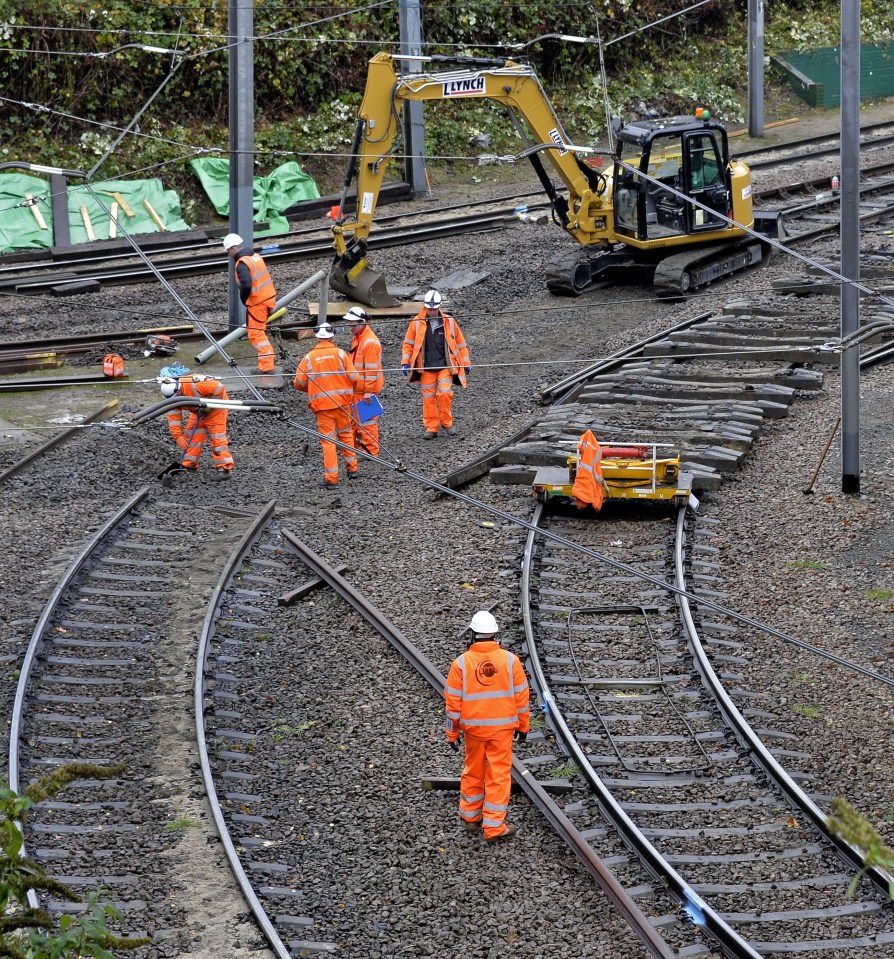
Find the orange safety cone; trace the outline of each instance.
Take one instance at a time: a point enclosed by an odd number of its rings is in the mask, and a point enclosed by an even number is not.
[[[325,217],[330,219],[337,220],[339,215],[340,205],[333,205],[330,209],[325,215]]]

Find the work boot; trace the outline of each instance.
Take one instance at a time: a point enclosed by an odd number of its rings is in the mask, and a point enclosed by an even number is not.
[[[320,480],[319,485],[320,488],[328,490],[334,490],[338,488],[338,483],[330,483],[325,480]]]
[[[357,479],[359,475],[359,470],[351,472],[347,472],[347,477],[350,482]]]
[[[230,471],[222,469],[215,469],[212,476],[212,480],[217,482],[229,480],[230,478]]]
[[[456,429],[453,425],[448,427],[443,427],[444,432],[449,436],[453,436],[456,432]]]
[[[473,821],[462,819],[462,824],[465,829],[470,832],[476,831],[482,827],[482,820],[478,819]]]
[[[507,824],[503,832],[493,837],[486,839],[486,842],[495,842],[499,840],[510,838],[516,833],[516,827],[513,825]]]
[[[424,439],[428,441],[428,440],[432,440],[436,438],[438,434],[437,431],[427,431],[425,434]]]

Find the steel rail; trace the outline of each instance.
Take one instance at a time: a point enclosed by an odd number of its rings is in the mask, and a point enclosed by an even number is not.
[[[194,690],[194,712],[199,762],[210,810],[232,872],[251,911],[278,959],[291,959],[292,954],[283,942],[259,900],[241,863],[223,814],[211,769],[204,723],[205,705],[205,670],[211,641],[215,635],[217,615],[225,590],[251,548],[269,521],[275,509],[276,501],[271,499],[257,515],[236,546],[226,563],[209,601],[197,648]]]
[[[805,158],[803,147],[814,147],[826,143],[835,144],[824,150],[810,151],[809,158],[838,155],[840,151],[840,132],[839,133],[821,134],[783,144],[778,144],[772,147],[755,148],[751,150],[737,151],[733,154],[735,159],[744,159],[750,157],[761,156],[792,149],[802,151],[790,157],[783,157],[775,160],[771,159],[764,162],[749,163],[751,169],[803,162]],[[884,145],[894,141],[894,133],[872,136],[884,130],[891,130],[892,124],[889,120],[861,127],[860,149]]]
[[[585,751],[575,738],[553,696],[537,650],[531,606],[531,583],[535,551],[535,541],[544,513],[544,503],[537,503],[524,549],[520,587],[523,626],[532,676],[540,692],[547,721],[595,795],[603,816],[616,829],[644,866],[677,899],[681,906],[696,910],[704,917],[704,928],[717,942],[725,954],[732,959],[761,959],[760,955],[706,902],[664,858],[655,846],[645,837],[605,785],[591,764]]]
[[[45,442],[18,461],[0,472],[0,486],[20,470],[36,459],[48,452],[77,434],[84,424],[92,423],[106,416],[118,406],[118,400],[112,400],[100,409],[86,416],[82,424],[65,429]]]
[[[491,213],[482,213],[422,227],[397,226],[380,230],[366,242],[369,250],[472,233],[500,229],[516,219],[513,212],[504,210]],[[7,281],[0,280],[0,291],[7,290],[23,296],[42,295],[60,284],[88,280],[94,280],[109,285],[122,285],[146,282],[156,274],[142,264],[130,264],[114,268],[110,267],[98,270],[90,267],[74,270],[63,280],[49,272]],[[223,272],[226,263],[217,253],[156,263],[155,270],[168,279],[202,275],[213,272]],[[331,255],[332,251],[331,238],[288,245],[280,244],[280,249],[264,251],[264,258],[268,263]]]
[[[747,749],[754,761],[848,863],[867,874],[875,886],[887,897],[894,876],[879,867],[868,866],[862,851],[833,835],[828,826],[826,815],[795,782],[773,755],[740,712],[714,670],[702,645],[690,605],[690,594],[686,592],[683,550],[686,534],[685,526],[686,512],[681,508],[677,517],[674,554],[676,601],[689,648],[706,688],[710,690],[728,726],[732,729],[740,743]],[[695,604],[699,603],[698,597],[693,597]]]
[[[32,670],[47,627],[65,593],[78,573],[101,544],[108,534],[148,497],[150,490],[148,486],[139,490],[128,499],[120,509],[103,523],[75,557],[53,590],[33,630],[20,670],[14,699],[9,732],[8,775],[9,789],[19,794],[19,741],[22,731],[25,698]],[[34,909],[39,904],[34,890],[28,890],[28,902]],[[25,857],[24,842],[19,855]]]
[[[675,954],[576,828],[517,757],[513,757],[513,777],[535,806],[540,810],[619,911],[651,955],[663,959],[674,959]],[[443,693],[445,678],[422,652],[413,644],[371,603],[290,530],[283,529],[282,534],[289,546],[309,568],[347,602],[414,667],[440,697]]]

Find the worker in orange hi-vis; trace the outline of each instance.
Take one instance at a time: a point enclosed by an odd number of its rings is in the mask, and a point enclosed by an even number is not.
[[[578,463],[572,493],[578,508],[582,509],[591,504],[598,513],[602,506],[606,484],[601,473],[602,448],[591,430],[587,430],[580,438],[577,449]]]
[[[264,259],[249,248],[244,248],[244,240],[237,234],[228,234],[223,241],[223,246],[234,263],[234,272],[242,303],[246,306],[246,335],[258,354],[258,373],[270,373],[275,371],[275,354],[266,333],[267,321],[276,303],[276,290]]]
[[[442,294],[433,288],[425,294],[423,310],[411,319],[402,348],[402,371],[411,383],[420,382],[422,397],[422,417],[426,440],[436,439],[440,428],[449,436],[455,433],[452,409],[454,383],[466,388],[471,367],[470,354],[460,326],[454,318],[442,311]]]
[[[215,470],[214,478],[220,480],[228,479],[234,467],[234,462],[229,450],[227,427],[228,410],[224,409],[203,410],[187,406],[167,412],[167,420],[171,436],[183,452],[181,467],[187,470],[197,470],[201,453],[206,439],[210,439],[211,450]],[[229,398],[223,384],[213,378],[200,374],[190,374],[185,367],[179,367],[176,372],[168,367],[161,369],[158,379],[162,395],[167,398],[178,396],[225,400]]]
[[[459,816],[465,828],[472,831],[482,827],[485,841],[490,842],[513,836],[517,828],[505,822],[510,797],[513,738],[523,744],[530,729],[529,687],[522,664],[515,654],[501,648],[496,638],[499,627],[493,615],[486,611],[477,611],[468,627],[475,636],[466,652],[453,661],[449,671],[444,692],[446,704],[446,735],[452,749],[459,751],[458,739],[462,732],[465,742],[465,761],[460,784]]]
[[[337,439],[342,445],[341,452],[349,480],[358,475],[358,463],[353,440],[351,412],[358,375],[348,354],[333,344],[334,330],[325,321],[314,330],[317,342],[298,364],[293,384],[296,389],[308,393],[308,405],[316,416],[318,432],[321,436],[325,476],[320,482],[321,487],[331,490],[335,489],[339,483],[338,448],[333,441]]]
[[[355,446],[362,446],[371,456],[378,456],[380,447],[379,436],[378,416],[372,416],[361,423],[359,415],[360,404],[370,405],[384,387],[381,344],[377,336],[368,325],[369,317],[366,311],[356,306],[350,308],[344,316],[353,337],[351,348],[351,358],[358,375],[358,382],[355,388],[354,404],[358,414],[353,423]]]

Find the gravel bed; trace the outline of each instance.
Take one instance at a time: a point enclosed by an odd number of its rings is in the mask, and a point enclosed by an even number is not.
[[[797,403],[790,418],[768,426],[745,467],[703,504],[707,515],[718,520],[722,571],[731,607],[889,674],[892,600],[881,591],[894,591],[890,431],[894,372],[882,368],[865,377],[862,497],[844,497],[837,476],[837,441],[810,497],[802,494],[837,416],[838,377],[832,373],[821,396]],[[276,497],[279,517],[332,562],[348,562],[362,588],[443,672],[462,647],[459,635],[476,609],[499,601],[498,617],[511,626],[517,613],[512,568],[522,537],[508,524],[451,499],[438,499],[401,473],[363,461],[360,479],[335,495],[315,488],[323,467],[318,443],[293,425],[314,426],[303,396],[289,388],[269,394],[283,407],[284,418],[231,415],[230,439],[237,469],[230,484],[209,483],[209,463],[199,475],[178,479],[170,495],[194,509],[197,559],[216,505],[251,508]],[[458,435],[423,444],[419,396],[396,372],[406,321],[379,322],[387,372],[382,435],[385,457],[436,478],[537,416],[537,387],[682,318],[744,296],[782,299],[767,292],[772,279],[799,271],[779,257],[759,272],[733,279],[684,304],[656,304],[645,287],[611,288],[574,301],[560,301],[545,292],[539,263],[569,244],[556,228],[521,223],[503,231],[375,253],[372,262],[394,285],[426,285],[462,268],[489,274],[479,285],[450,293],[449,302],[470,343],[473,365],[469,389],[455,400]],[[19,651],[67,554],[58,544],[61,537],[75,539],[175,458],[162,421],[133,432],[93,427],[0,490],[0,508],[11,521],[4,524],[4,653]],[[849,796],[891,840],[894,811],[890,798],[891,691],[774,641],[756,635],[744,685],[771,692],[790,713],[790,727],[811,759],[817,792]],[[536,874],[547,868],[550,882],[580,890],[577,866],[558,870],[556,842],[523,798],[516,797],[510,815],[522,827],[517,841],[492,856],[468,853],[448,801],[426,799],[429,837],[456,843],[449,863],[432,849],[424,877],[437,908],[461,888],[492,916],[510,907],[522,941],[528,936],[526,921],[546,905]],[[361,655],[368,637],[352,648],[350,678],[359,696],[338,701],[338,709],[350,717],[378,714],[372,739],[389,769],[377,787],[450,766],[437,715],[408,706],[405,674],[395,669],[388,687],[379,662]],[[10,297],[0,301],[0,321],[28,336],[184,321],[156,287],[133,286],[72,300],[44,301],[47,310]],[[95,410],[115,392],[126,410],[141,409],[159,398],[154,384],[127,383],[67,392],[65,398],[28,394],[5,404],[4,419],[23,426],[44,426],[52,414]],[[399,892],[412,864],[402,863],[392,843],[363,845],[358,834],[357,864],[337,863],[345,882],[356,887],[357,914],[338,919],[346,932],[376,920],[384,896],[364,883],[386,849],[394,870],[387,878],[402,917],[408,914]],[[577,944],[532,933],[523,947],[495,917],[471,955],[583,955]],[[178,282],[177,289],[208,325],[223,326],[224,276]],[[468,492],[518,517],[530,514],[529,491],[479,481]],[[282,633],[307,660],[326,633],[299,640],[302,623],[284,612]],[[328,261],[284,264],[274,276],[281,291],[290,289]],[[308,872],[324,877],[333,866],[325,842],[305,845]],[[399,951],[388,930],[378,929],[374,945],[383,956],[421,954]],[[163,360],[129,360],[132,381],[153,376]],[[362,758],[351,754],[320,773],[335,778],[340,769],[359,774]],[[443,186],[432,204],[460,198],[470,186]],[[10,703],[16,662],[6,661],[1,695]],[[344,633],[344,614],[333,604],[328,616],[339,642]],[[254,368],[254,355],[244,342],[234,351],[245,369]],[[364,837],[391,826],[380,809]],[[838,313],[834,298],[818,298],[816,313]],[[291,371],[307,344],[288,342]],[[415,874],[404,895],[418,898],[423,878]],[[376,679],[376,697],[364,693],[364,670]],[[191,954],[214,956],[214,947],[196,941]],[[195,585],[195,604],[206,602],[208,585]],[[824,564],[825,570],[797,564],[801,558]],[[359,808],[361,795],[352,792],[347,809]],[[324,824],[328,810],[318,809],[311,818]],[[470,189],[496,190],[491,180]]]

